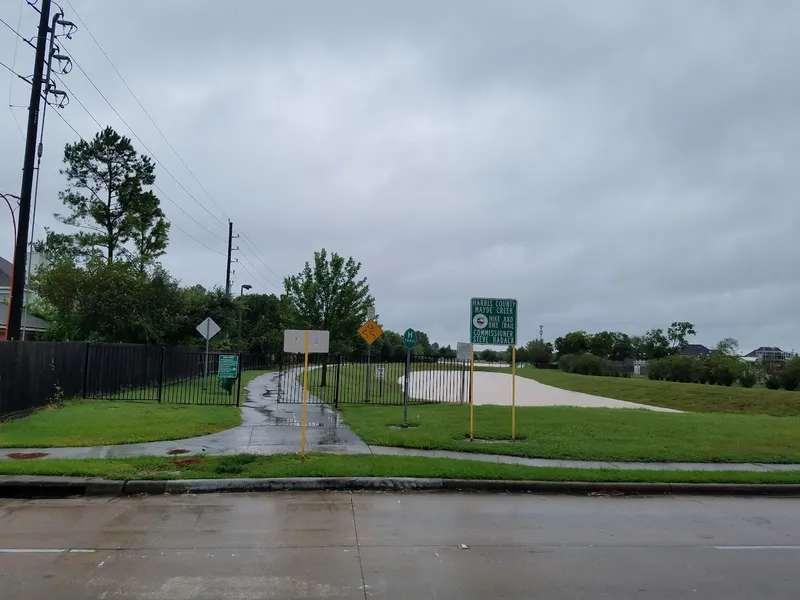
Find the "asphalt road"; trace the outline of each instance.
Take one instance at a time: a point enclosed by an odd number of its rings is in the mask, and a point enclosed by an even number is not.
[[[795,599],[800,561],[800,499],[706,498],[549,497],[525,495],[477,495],[310,494],[169,496],[115,499],[0,501],[0,598],[6,600],[146,599],[151,600],[228,599],[363,598],[488,600],[497,598],[655,600],[695,598],[705,600]]]

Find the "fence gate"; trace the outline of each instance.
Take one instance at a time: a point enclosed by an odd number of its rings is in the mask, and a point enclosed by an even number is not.
[[[324,403],[336,407],[340,404],[402,405],[404,400],[405,360],[386,360],[362,357],[350,358],[328,355],[309,355],[308,386],[308,402],[312,404]],[[409,390],[409,402],[414,403],[467,403],[469,391],[468,363],[454,359],[435,356],[412,356]],[[285,355],[280,363],[278,402],[294,404],[303,402],[303,356]]]

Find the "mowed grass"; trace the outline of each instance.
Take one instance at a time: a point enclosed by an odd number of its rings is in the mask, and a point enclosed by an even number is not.
[[[660,413],[646,410],[561,407],[517,408],[517,441],[511,442],[511,407],[475,406],[475,437],[493,442],[469,442],[469,406],[430,404],[409,407],[409,423],[417,427],[405,429],[392,428],[402,423],[403,406],[340,405],[345,420],[364,441],[372,445],[475,452],[539,458],[604,461],[642,461],[800,463],[800,418],[692,413]]]
[[[762,387],[746,388],[649,380],[645,378],[615,378],[578,375],[555,370],[526,367],[517,370],[518,376],[533,379],[541,383],[563,389],[622,400],[685,411],[761,415],[769,415],[779,417],[800,416],[800,392],[781,390],[770,390]],[[509,373],[511,369],[496,369],[491,371]]]
[[[237,426],[241,423],[240,411],[236,406],[187,405],[146,402],[97,400],[67,401],[61,408],[51,407],[38,411],[27,417],[0,424],[0,448],[61,447],[88,446],[133,443],[179,439],[209,434]],[[266,371],[248,371],[243,374],[242,386]]]
[[[295,454],[266,456],[242,455],[224,457],[208,456],[188,456],[172,458],[150,457],[123,459],[57,459],[0,461],[0,475],[29,475],[99,477],[118,480],[145,479],[151,480],[182,479],[378,476],[391,477],[426,477],[430,478],[562,481],[702,483],[760,483],[765,484],[800,483],[800,472],[686,471],[544,468],[440,458],[371,455],[309,455],[304,459]]]

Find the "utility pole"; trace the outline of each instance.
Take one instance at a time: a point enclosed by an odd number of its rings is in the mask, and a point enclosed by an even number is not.
[[[543,340],[543,325],[540,325],[539,328],[539,341],[542,342]]]
[[[239,238],[238,234],[234,236],[233,229],[233,222],[229,220],[227,260],[226,271],[226,293],[231,296],[231,288],[232,284],[231,277],[232,272],[231,269],[232,263],[238,262],[238,259],[232,259],[232,251],[240,249],[232,245],[234,238]]]
[[[29,224],[33,183],[37,149],[37,139],[40,107],[51,4],[51,0],[42,0],[30,99],[22,182],[20,196],[20,207],[17,237],[15,247],[12,284],[7,327],[7,340],[19,340],[22,322],[22,313],[26,283],[26,266]]]

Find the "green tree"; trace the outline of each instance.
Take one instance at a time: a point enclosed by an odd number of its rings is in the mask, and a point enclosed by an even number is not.
[[[689,322],[673,322],[667,330],[667,337],[671,344],[673,353],[677,353],[688,345],[687,337],[696,335],[696,331],[694,325]]]
[[[658,359],[667,356],[671,353],[671,349],[668,337],[664,335],[663,329],[652,329],[643,336],[643,341],[642,350],[648,360],[653,359]]]
[[[539,340],[534,340],[527,343],[524,349],[524,356],[526,361],[531,363],[538,367],[542,365],[551,363],[553,359],[552,352],[552,345]]]
[[[567,333],[566,335],[555,340],[555,348],[558,356],[574,354],[580,354],[588,352],[590,347],[590,340],[586,331],[580,331]]]
[[[356,331],[366,320],[368,307],[374,305],[374,298],[370,295],[367,279],[359,276],[361,265],[351,257],[346,259],[334,252],[329,256],[324,248],[314,254],[313,265],[307,261],[300,274],[284,278],[284,286],[292,311],[293,325],[299,329],[317,329],[330,331],[331,352],[352,353]],[[325,385],[327,368],[323,364],[321,385]]]
[[[60,171],[67,179],[69,187],[58,195],[70,213],[66,215],[55,215],[60,222],[79,228],[79,232],[70,237],[74,247],[84,256],[99,254],[110,264],[122,256],[133,256],[140,266],[148,264],[163,254],[167,245],[169,227],[161,210],[158,198],[151,191],[144,191],[144,187],[155,183],[154,165],[149,157],[137,154],[130,140],[107,127],[88,142],[83,140],[66,146],[64,153],[65,168]],[[125,243],[134,240],[134,251],[127,249]]]
[[[735,355],[737,350],[739,346],[739,343],[736,339],[728,337],[723,339],[718,342],[715,348],[716,351],[722,354],[729,355]]]
[[[604,331],[591,335],[589,338],[589,351],[593,354],[602,358],[608,359],[612,353],[614,348],[614,344],[616,340],[614,334],[608,331]]]

